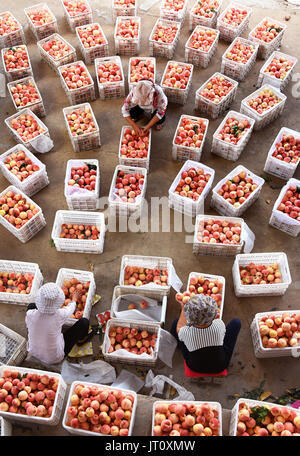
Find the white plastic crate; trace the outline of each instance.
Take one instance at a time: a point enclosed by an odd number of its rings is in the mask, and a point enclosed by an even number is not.
[[[93,303],[93,299],[96,291],[96,286],[93,273],[89,271],[76,270],[74,269],[60,268],[56,280],[56,284],[61,287],[62,287],[65,280],[69,280],[75,278],[84,283],[90,282],[90,284],[86,302],[84,307],[83,316],[85,318],[90,319],[91,312]],[[71,326],[76,323],[79,319],[69,317],[67,321],[65,322],[64,326]]]
[[[87,24],[92,23],[93,19],[92,14],[92,10],[89,4],[88,0],[80,0],[80,3],[84,3],[87,7],[87,11],[86,12],[77,14],[73,16],[70,15],[66,8],[64,4],[64,0],[61,0],[61,3],[64,10],[64,14],[71,31],[71,32],[75,33],[75,31],[76,27]]]
[[[125,82],[123,69],[122,62],[119,56],[109,56],[111,57],[99,58],[95,59],[95,68],[96,78],[98,86],[99,96],[101,100],[116,98],[121,98],[125,97]],[[100,82],[98,73],[98,69],[100,65],[107,63],[114,63],[118,65],[120,69],[121,73],[121,80],[119,81],[108,82],[104,83]]]
[[[105,223],[104,214],[99,212],[68,211],[60,210],[56,212],[56,213],[51,236],[58,251],[95,254],[99,254],[103,253],[105,233]],[[60,238],[61,228],[63,224],[89,225],[97,227],[100,232],[99,239],[95,240],[89,239],[76,239]]]
[[[257,85],[259,87],[264,84],[268,83],[279,89],[281,91],[283,91],[291,80],[296,65],[299,60],[295,57],[291,56],[278,51],[274,51],[265,63],[260,70]],[[284,79],[277,78],[265,72],[275,57],[277,59],[283,57],[292,62],[292,67],[287,73]]]
[[[22,363],[26,356],[27,352],[26,346],[27,344],[26,339],[14,331],[5,326],[0,323],[0,366],[4,364],[7,365],[18,365]]]
[[[222,57],[221,69],[221,73],[225,74],[239,81],[244,81],[247,76],[253,67],[255,63],[257,55],[259,45],[241,37],[237,37],[227,49]],[[245,46],[254,46],[254,51],[246,63],[237,62],[227,58],[227,55],[233,48],[238,42]]]
[[[193,70],[194,66],[192,64],[175,61],[169,61],[166,66],[164,73],[161,80],[161,86],[164,92],[168,99],[168,102],[171,102],[183,105],[186,103],[192,82]],[[190,74],[189,79],[187,85],[185,89],[171,87],[167,87],[164,83],[166,75],[168,69],[170,64],[177,64],[184,69],[190,70]]]
[[[143,297],[157,300],[158,304],[161,308],[161,313],[159,322],[162,327],[165,323],[166,314],[167,306],[167,296],[162,296],[157,298],[155,291],[144,288],[141,292],[138,287],[131,287],[130,291],[122,286],[116,286],[113,293],[111,309],[110,312],[111,318],[118,318],[115,313],[118,309],[115,304],[115,301],[120,297],[124,295],[138,295]],[[149,321],[146,318],[145,321]]]
[[[230,436],[236,436],[237,432],[239,405],[244,402],[247,406],[254,407],[258,406],[271,408],[272,407],[277,406],[281,408],[283,406],[278,404],[268,402],[264,401],[260,401],[249,399],[240,398],[236,403],[232,410],[231,415],[229,433]],[[287,406],[283,407],[294,411],[297,415],[300,415],[300,410]]]
[[[192,404],[196,406],[201,406],[205,404],[208,404],[218,411],[218,417],[220,424],[219,432],[219,436],[222,436],[222,409],[221,404],[217,402],[201,401],[184,401],[176,400],[176,399],[172,401],[166,400],[155,401],[153,404],[152,419],[151,435],[154,436],[153,431],[153,430],[155,423],[155,410],[158,404],[164,403],[165,404],[185,404],[190,405]]]
[[[300,222],[292,218],[287,214],[277,209],[282,200],[290,186],[291,185],[297,185],[297,187],[300,187],[300,181],[293,178],[291,178],[287,183],[281,190],[279,195],[274,205],[269,223],[273,227],[282,231],[294,237],[298,236],[300,232]]]
[[[242,215],[258,198],[265,180],[250,171],[242,165],[239,165],[235,168],[213,188],[213,193],[211,203],[211,207],[215,209],[219,214],[226,216],[238,217]],[[246,173],[246,178],[253,178],[253,183],[259,185],[250,195],[239,207],[235,207],[227,201],[220,195],[217,192],[226,182],[243,171],[247,172]]]
[[[92,24],[87,24],[83,26],[76,27],[76,33],[79,43],[82,56],[86,64],[90,64],[94,63],[95,59],[109,56],[109,48],[107,39],[99,23],[94,23]],[[87,48],[85,48],[83,44],[79,35],[79,30],[88,28],[95,25],[99,26],[99,30],[106,42],[100,45],[98,44],[94,46]]]
[[[130,56],[138,54],[140,51],[141,35],[141,17],[137,16],[118,16],[116,22],[114,34],[115,49],[115,53],[119,55],[124,55]],[[128,21],[131,20],[135,20],[138,24],[138,36],[135,38],[126,38],[118,37],[117,34],[118,26],[121,22]]]
[[[231,42],[237,37],[242,35],[248,27],[250,17],[253,9],[242,4],[235,2],[231,2],[227,7],[220,15],[217,19],[217,28],[220,32],[220,37],[222,40]],[[248,11],[246,16],[241,23],[237,26],[230,25],[223,21],[224,16],[226,15],[227,11],[233,8]]]
[[[160,6],[160,16],[162,19],[171,20],[179,22],[184,22],[185,16],[186,16],[188,1],[190,0],[184,0],[184,2],[183,6],[180,10],[176,11],[175,8],[169,7],[168,8],[167,1],[163,0]]]
[[[254,130],[259,130],[263,128],[270,123],[276,119],[281,115],[284,108],[287,97],[277,89],[271,85],[265,84],[259,89],[248,96],[241,101],[240,112],[251,117],[255,120]],[[248,105],[248,101],[258,96],[262,91],[267,90],[265,89],[271,90],[281,101],[270,108],[261,114]]]
[[[112,363],[140,366],[149,367],[154,367],[158,360],[158,355],[160,347],[160,340],[161,328],[159,323],[142,321],[132,321],[114,318],[107,321],[106,328],[102,347],[102,351],[105,361]],[[119,327],[117,326],[135,328],[141,331],[145,330],[152,334],[157,334],[157,340],[152,355],[148,354],[146,356],[129,353],[118,354],[119,350],[109,353],[109,348],[111,345],[109,337],[109,332],[111,327]]]
[[[5,48],[19,45],[24,44],[26,43],[23,28],[19,21],[13,16],[13,14],[8,11],[3,11],[5,12],[0,13],[0,23],[4,23],[1,21],[5,21],[5,18],[8,16],[13,19],[18,26],[18,30],[9,33],[5,33],[0,35],[0,48]]]
[[[118,165],[115,169],[109,193],[108,200],[109,209],[113,214],[125,217],[131,216],[133,214],[140,217],[142,210],[143,206],[146,192],[147,184],[147,169],[140,167],[135,167],[120,165]],[[120,197],[114,195],[117,176],[119,171],[124,171],[127,173],[132,174],[139,173],[143,175],[144,181],[143,186],[141,190],[141,194],[136,197],[136,203],[131,203],[123,202]]]
[[[1,416],[11,422],[32,423],[36,425],[40,425],[57,426],[59,422],[61,414],[65,396],[67,386],[61,375],[55,372],[51,372],[47,371],[18,366],[14,369],[9,369],[12,370],[17,371],[22,375],[30,373],[41,375],[47,375],[50,377],[56,378],[59,381],[51,417],[47,418],[43,417],[33,416],[26,415],[0,411],[0,416]],[[3,371],[10,367],[3,364],[0,368],[0,376],[3,376]]]
[[[64,192],[66,199],[69,210],[90,211],[94,211],[98,209],[98,202],[100,194],[100,174],[99,161],[95,159],[84,159],[82,160],[68,160],[66,169],[65,182],[65,188]],[[89,164],[97,167],[96,184],[95,191],[91,191],[80,189],[79,191],[71,192],[70,191],[73,187],[68,185],[68,182],[71,177],[71,167],[78,167]]]
[[[149,55],[152,56],[161,57],[165,58],[172,59],[178,42],[181,25],[181,23],[175,21],[165,20],[161,18],[158,18],[153,28],[149,38]],[[164,43],[153,39],[153,35],[155,34],[156,29],[158,25],[166,27],[170,26],[178,28],[174,39],[172,43]]]
[[[30,29],[37,40],[41,40],[54,33],[58,32],[57,20],[52,12],[46,3],[40,3],[33,6],[25,8],[24,10],[27,20]],[[31,19],[30,20],[29,14],[36,12],[40,10],[46,10],[52,17],[52,21],[45,24],[39,26],[35,25]]]
[[[123,6],[121,5],[117,5],[115,0],[112,0],[112,6],[111,6],[113,14],[113,20],[115,21],[118,16],[136,16],[137,14],[137,1],[139,0],[133,0],[134,5],[130,5],[124,4]]]
[[[63,113],[66,126],[73,148],[75,152],[80,152],[86,150],[95,149],[101,146],[100,133],[99,127],[95,116],[90,103],[84,103],[82,104],[68,107],[63,109]],[[82,135],[73,136],[70,129],[67,118],[67,115],[73,113],[71,112],[75,111],[79,109],[85,110],[83,109],[89,108],[92,115],[93,121],[95,125],[96,130],[92,132],[88,133],[80,134]]]
[[[150,161],[151,143],[152,131],[150,128],[149,133],[149,144],[147,156],[146,158],[128,158],[122,157],[121,150],[122,145],[122,141],[124,137],[125,131],[131,127],[129,126],[123,126],[121,131],[119,147],[119,152],[118,154],[120,165],[132,167],[140,167],[145,168],[149,170]]]
[[[269,17],[264,17],[262,21],[251,30],[249,34],[249,39],[259,44],[258,57],[265,60],[271,55],[273,51],[277,50],[280,47],[283,35],[287,27],[287,25],[277,20],[273,19]],[[267,43],[262,40],[255,38],[253,34],[256,28],[261,26],[266,19],[270,21],[281,28],[282,28],[281,32],[269,43]]]
[[[83,61],[79,61],[64,65],[58,66],[58,70],[62,86],[66,94],[71,105],[78,104],[95,100],[95,93],[94,82],[92,77]],[[62,71],[70,66],[75,66],[79,65],[85,68],[85,70],[91,82],[87,85],[79,88],[73,89],[69,89],[62,75]]]
[[[135,419],[136,410],[138,398],[136,392],[119,388],[115,388],[111,386],[104,385],[97,383],[92,383],[77,381],[71,383],[69,395],[67,401],[63,419],[62,420],[62,424],[63,428],[67,430],[70,434],[74,435],[85,436],[102,436],[107,437],[108,435],[103,434],[96,432],[91,431],[78,428],[73,428],[67,424],[67,410],[71,403],[70,401],[72,393],[77,385],[82,385],[85,387],[96,387],[100,390],[103,389],[111,391],[121,391],[132,395],[134,398],[131,417],[128,432],[128,436],[132,435]]]
[[[204,15],[200,15],[195,13],[195,9],[199,6],[199,0],[196,1],[196,2],[190,10],[189,19],[189,29],[190,31],[194,29],[195,27],[199,25],[207,27],[215,28],[217,22],[217,18],[219,15],[223,0],[219,0],[218,2],[218,6],[213,13],[212,17],[205,17]]]
[[[254,235],[245,222],[242,218],[232,217],[226,217],[211,215],[198,215],[196,219],[194,235],[193,248],[193,253],[197,255],[226,256],[234,256],[238,254],[242,253],[242,251],[247,249],[248,254],[251,251],[254,243]],[[198,233],[200,233],[204,226],[204,222],[207,222],[209,220],[220,220],[226,222],[236,223],[240,223],[241,226],[240,243],[235,245],[231,244],[201,242],[199,239]]]
[[[272,156],[273,153],[276,149],[276,144],[282,140],[283,135],[291,135],[300,140],[300,132],[295,131],[290,129],[286,127],[282,127],[275,139],[268,153],[264,169],[265,172],[276,176],[282,179],[287,180],[293,177],[299,163],[300,158],[299,157],[297,163],[289,163]]]
[[[129,93],[132,89],[135,85],[136,85],[138,81],[136,82],[131,82],[131,64],[133,60],[136,60],[144,62],[150,61],[153,64],[154,68],[154,77],[153,81],[155,84],[156,72],[156,59],[153,57],[132,57],[134,58],[130,58],[128,64],[128,81]]]
[[[11,304],[22,305],[26,306],[30,303],[33,303],[35,300],[35,296],[38,290],[42,285],[43,281],[43,277],[38,264],[25,262],[5,260],[0,260],[0,268],[1,272],[15,273],[16,274],[20,273],[24,274],[28,273],[34,275],[34,278],[32,282],[32,286],[31,290],[29,294],[11,293],[4,292],[0,292],[0,302]]]
[[[185,45],[185,61],[194,65],[199,66],[203,68],[207,68],[218,47],[219,35],[219,31],[214,29],[198,25],[188,39]],[[212,30],[216,33],[216,37],[209,50],[205,51],[191,47],[189,44],[195,32],[197,32],[200,30]]]
[[[0,437],[3,437],[12,436],[12,427],[11,423],[10,423],[2,417],[0,415]]]
[[[68,64],[76,61],[77,57],[75,48],[69,43],[60,35],[57,32],[46,38],[37,42],[37,46],[38,46],[41,57],[49,66],[52,69],[56,72],[58,72],[58,68],[59,66]],[[61,42],[69,47],[69,53],[63,57],[55,59],[43,48],[43,45],[53,40],[56,40]]]
[[[255,120],[251,118],[236,111],[231,110],[227,114],[215,132],[213,138],[211,152],[216,155],[220,156],[228,160],[234,161],[238,160],[240,156],[247,144],[251,136],[254,126]],[[241,138],[236,145],[230,143],[218,138],[218,135],[225,125],[228,118],[233,118],[240,121],[243,120],[247,120],[250,124],[250,128],[246,132]]]
[[[186,160],[183,165],[170,187],[168,192],[169,194],[169,207],[176,211],[177,211],[189,216],[194,217],[200,213],[203,209],[204,205],[204,201],[210,190],[215,176],[215,171],[211,168],[207,166],[202,163],[190,160]],[[211,176],[209,180],[206,184],[203,191],[199,196],[198,200],[193,200],[192,198],[184,197],[174,193],[178,184],[181,179],[181,175],[183,171],[186,171],[192,167],[197,168],[203,168],[205,174],[210,174]]]
[[[8,71],[5,64],[4,57],[5,53],[11,49],[12,48],[4,48],[1,50],[2,62],[2,66],[6,75],[8,82],[18,80],[24,78],[28,76],[33,76],[33,72],[27,46],[24,44],[17,46],[13,46],[16,47],[20,47],[25,48],[27,54],[29,65],[28,67],[19,69],[16,69]]]
[[[24,107],[27,107],[39,117],[44,117],[47,115],[46,114],[43,101],[41,95],[33,77],[31,76],[25,78],[11,82],[10,81],[7,85],[9,93],[13,102],[16,111],[20,111],[24,109]],[[33,83],[34,87],[38,94],[39,98],[40,99],[32,103],[27,103],[27,105],[25,106],[17,106],[15,102],[15,100],[11,91],[11,88],[15,87],[18,84],[26,84],[29,83]]]
[[[216,71],[196,92],[195,103],[195,110],[199,110],[214,119],[220,116],[233,102],[235,98],[238,86],[238,82]],[[206,86],[212,78],[217,77],[215,76],[223,77],[232,84],[232,88],[228,94],[218,103],[215,103],[207,98],[201,95],[200,93]]]
[[[287,255],[282,252],[269,252],[267,253],[238,254],[235,259],[232,270],[234,290],[237,297],[246,297],[269,296],[280,296],[284,295],[289,286],[292,282],[288,263]],[[262,284],[253,284],[245,285],[241,283],[239,266],[246,266],[251,263],[258,264],[270,265],[277,263],[281,273],[282,283]]]
[[[291,315],[295,314],[299,315],[300,311],[295,311],[288,310],[284,311],[274,311],[259,313],[256,314],[252,322],[250,327],[252,339],[255,355],[258,358],[270,358],[288,356],[292,356],[293,352],[296,347],[289,346],[281,348],[280,347],[272,348],[264,347],[262,343],[262,338],[260,334],[259,323],[262,317],[271,316],[276,316],[280,317],[282,314],[286,314]]]
[[[1,192],[0,197],[1,197],[9,191],[13,191],[14,193],[21,194],[23,199],[29,204],[33,204],[39,211],[20,228],[18,229],[4,218],[3,216],[0,216],[0,223],[9,231],[23,243],[27,242],[39,232],[46,224],[46,222],[41,208],[33,201],[23,192],[19,189],[12,185]]]
[[[172,156],[173,160],[183,161],[190,160],[196,161],[200,162],[201,157],[203,148],[205,142],[206,136],[208,130],[209,120],[204,118],[201,118],[193,116],[186,115],[182,115],[178,123],[174,136],[173,141],[172,152]],[[205,126],[205,131],[201,143],[200,147],[191,147],[175,144],[175,140],[183,118],[190,119],[196,121],[200,119],[204,120]]]
[[[207,273],[197,272],[191,272],[188,277],[187,286],[186,291],[189,291],[190,282],[192,278],[201,276],[206,280],[216,280],[222,283],[222,298],[220,306],[218,306],[219,312],[219,319],[221,320],[222,318],[224,306],[225,294],[225,284],[226,284],[224,276],[205,274]]]
[[[48,176],[46,170],[46,166],[39,160],[25,147],[20,144],[10,149],[4,153],[0,157],[0,168],[2,173],[7,180],[13,185],[18,188],[30,197],[32,196],[49,184]],[[21,182],[10,170],[8,170],[4,163],[6,158],[13,153],[17,153],[23,151],[27,157],[31,159],[34,164],[39,166],[40,169],[29,176]]]

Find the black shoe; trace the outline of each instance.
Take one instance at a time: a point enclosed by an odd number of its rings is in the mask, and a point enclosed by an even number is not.
[[[82,339],[75,344],[80,347],[81,346],[90,341],[94,335],[95,333],[93,328],[84,339]]]

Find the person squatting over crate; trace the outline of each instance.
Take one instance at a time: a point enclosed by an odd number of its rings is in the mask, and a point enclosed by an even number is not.
[[[82,292],[76,289],[72,296],[72,301],[66,306],[61,308],[65,300],[65,296],[63,290],[56,284],[50,282],[42,286],[38,291],[35,298],[35,303],[28,304],[25,320],[28,331],[28,338],[27,349],[30,355],[47,364],[53,364],[60,363],[76,343],[82,343],[86,342],[88,338],[89,322],[88,318],[81,318],[72,326],[62,333],[62,327],[75,311],[76,306],[76,302],[81,296]]]
[[[126,98],[123,105],[122,110],[123,117],[125,117],[128,122],[139,136],[144,136],[153,126],[157,130],[162,130],[166,117],[165,113],[168,105],[168,100],[161,87],[149,80],[140,80],[132,89]],[[151,118],[145,127],[141,128],[135,123],[141,118],[145,111],[151,111]]]
[[[230,321],[226,328],[223,321],[216,317],[218,312],[218,306],[215,300],[209,296],[201,294],[194,296],[184,304],[179,301],[181,305],[181,315],[172,323],[171,333],[176,339],[180,348],[186,364],[190,369],[196,372],[201,373],[217,374],[228,368],[241,326],[240,320],[236,318]]]

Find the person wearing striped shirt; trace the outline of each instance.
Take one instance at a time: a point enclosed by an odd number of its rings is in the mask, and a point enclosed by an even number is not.
[[[241,326],[240,320],[235,318],[226,326],[222,320],[217,318],[218,308],[216,301],[209,296],[200,294],[192,297],[189,301],[184,304],[180,302],[182,307],[180,316],[172,323],[171,333],[176,339],[185,361],[188,367],[192,370],[199,373],[219,373],[228,368],[234,349]]]

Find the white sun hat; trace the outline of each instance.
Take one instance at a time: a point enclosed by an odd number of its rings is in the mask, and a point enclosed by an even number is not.
[[[41,313],[46,314],[53,314],[63,305],[65,300],[65,296],[63,291],[56,283],[50,282],[45,284],[39,289],[35,298],[35,303],[37,308]]]
[[[142,106],[148,106],[152,104],[155,91],[155,85],[152,81],[146,80],[140,80],[134,87],[132,90],[133,92],[132,102],[137,105]]]

